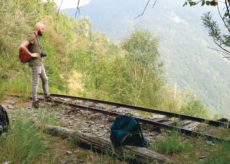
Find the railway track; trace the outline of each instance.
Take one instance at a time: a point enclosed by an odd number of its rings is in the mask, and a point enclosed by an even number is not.
[[[122,107],[136,110],[143,111],[151,113],[164,115],[168,117],[169,118],[173,117],[178,118],[181,120],[190,120],[194,121],[208,124],[214,126],[218,127],[221,126],[225,126],[228,128],[230,128],[229,124],[227,124],[223,122],[212,120],[205,119],[203,118],[186,115],[170,112],[159,110],[148,108],[136,106],[125,104],[113,102],[101,100],[96,99],[92,99],[88,98],[71,96],[67,95],[55,94],[51,94],[52,97],[58,97],[71,99],[75,100],[74,99],[86,101],[92,102],[95,103],[89,106],[93,106],[95,104],[100,103],[114,106],[112,108],[108,108],[107,110],[116,109],[120,107]],[[170,123],[167,125],[169,125],[174,123]],[[70,100],[69,102],[71,102]]]
[[[66,95],[56,94],[51,94],[52,97],[54,97],[53,103],[57,104],[61,104],[68,105],[73,111],[76,107],[78,109],[89,110],[107,115],[114,116],[121,114],[121,113],[116,112],[117,109],[122,108],[134,109],[135,110],[147,112],[151,113],[164,115],[165,116],[161,118],[149,119],[143,118],[136,116],[132,116],[141,122],[162,128],[165,128],[171,130],[175,130],[187,135],[196,137],[200,136],[204,137],[209,140],[216,141],[230,142],[230,140],[228,140],[214,136],[203,133],[198,132],[185,128],[192,124],[197,124],[198,122],[217,127],[223,126],[229,128],[229,123],[224,123],[219,121],[209,120],[202,118],[185,115],[181,115],[181,114],[164,111],[149,108],[141,107],[125,104],[107,101],[87,98],[82,97],[78,97]],[[104,104],[112,106],[113,107],[108,107],[104,109],[98,108],[97,109],[97,104]],[[83,104],[71,103],[75,101],[76,100],[78,100],[90,102],[91,103]],[[43,97],[38,100],[44,101]],[[17,95],[10,95],[16,97],[20,97]],[[51,102],[52,101],[46,100],[47,102]],[[190,120],[191,121],[186,121],[186,120]]]

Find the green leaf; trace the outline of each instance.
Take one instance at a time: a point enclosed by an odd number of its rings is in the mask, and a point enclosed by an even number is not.
[[[183,7],[187,5],[187,2],[185,2],[183,6]]]
[[[203,0],[201,5],[202,7],[205,3],[205,0]]]
[[[190,6],[194,6],[198,4],[198,3],[190,1],[190,3],[189,1]]]
[[[197,3],[194,2],[189,2],[190,6],[193,6]]]
[[[209,5],[212,3],[210,1],[206,1],[206,5],[210,6]]]
[[[230,16],[229,15],[227,11],[224,15],[224,17]]]

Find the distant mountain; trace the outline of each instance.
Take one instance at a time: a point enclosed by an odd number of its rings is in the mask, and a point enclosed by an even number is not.
[[[215,8],[199,7],[183,7],[184,0],[171,1],[171,0],[158,1],[153,9],[150,3],[143,16],[136,19],[133,19],[141,14],[148,0],[143,1],[135,0],[92,0],[88,5],[81,7],[81,16],[89,16],[93,24],[93,29],[98,29],[102,32],[105,32],[109,38],[113,38],[118,41],[127,33],[133,29],[134,25],[138,24],[150,30],[156,35],[161,37],[160,48],[160,52],[162,57],[165,62],[167,80],[173,87],[175,83],[182,91],[185,87],[192,89],[199,99],[203,101],[207,107],[213,111],[213,113],[217,113],[223,116],[230,116],[229,107],[230,109],[230,102],[227,97],[230,97],[230,63],[226,61],[217,53],[206,46],[217,48],[208,36],[207,31],[202,24],[201,17],[203,13],[211,9],[215,13]],[[61,10],[74,18],[76,10],[76,8],[71,9]],[[218,16],[214,17],[219,21]]]

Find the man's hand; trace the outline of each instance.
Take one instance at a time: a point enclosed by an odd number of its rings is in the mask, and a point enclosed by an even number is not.
[[[39,53],[31,53],[31,57],[35,57],[39,58],[40,54],[39,56]]]

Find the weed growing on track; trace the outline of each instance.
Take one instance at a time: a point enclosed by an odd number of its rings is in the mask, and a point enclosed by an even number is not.
[[[190,145],[190,144],[186,142],[182,142],[182,140],[176,132],[177,131],[173,130],[171,136],[171,138],[166,132],[164,135],[165,138],[163,140],[159,140],[156,142],[155,143],[154,147],[152,147],[152,149],[156,149],[161,153],[168,155],[172,155],[176,153],[185,153],[192,152],[194,149],[194,147]]]
[[[210,149],[210,156],[205,162],[205,164],[221,164],[219,163],[224,164],[229,164],[230,158],[230,143],[224,142],[220,143],[222,144],[216,144],[216,146],[212,149]]]
[[[65,123],[57,119],[56,115],[55,113],[51,111],[47,111],[46,109],[40,108],[39,109],[39,110],[37,114],[37,119],[40,121],[36,124],[40,125],[49,124],[55,126],[59,126],[63,127],[64,124]]]

